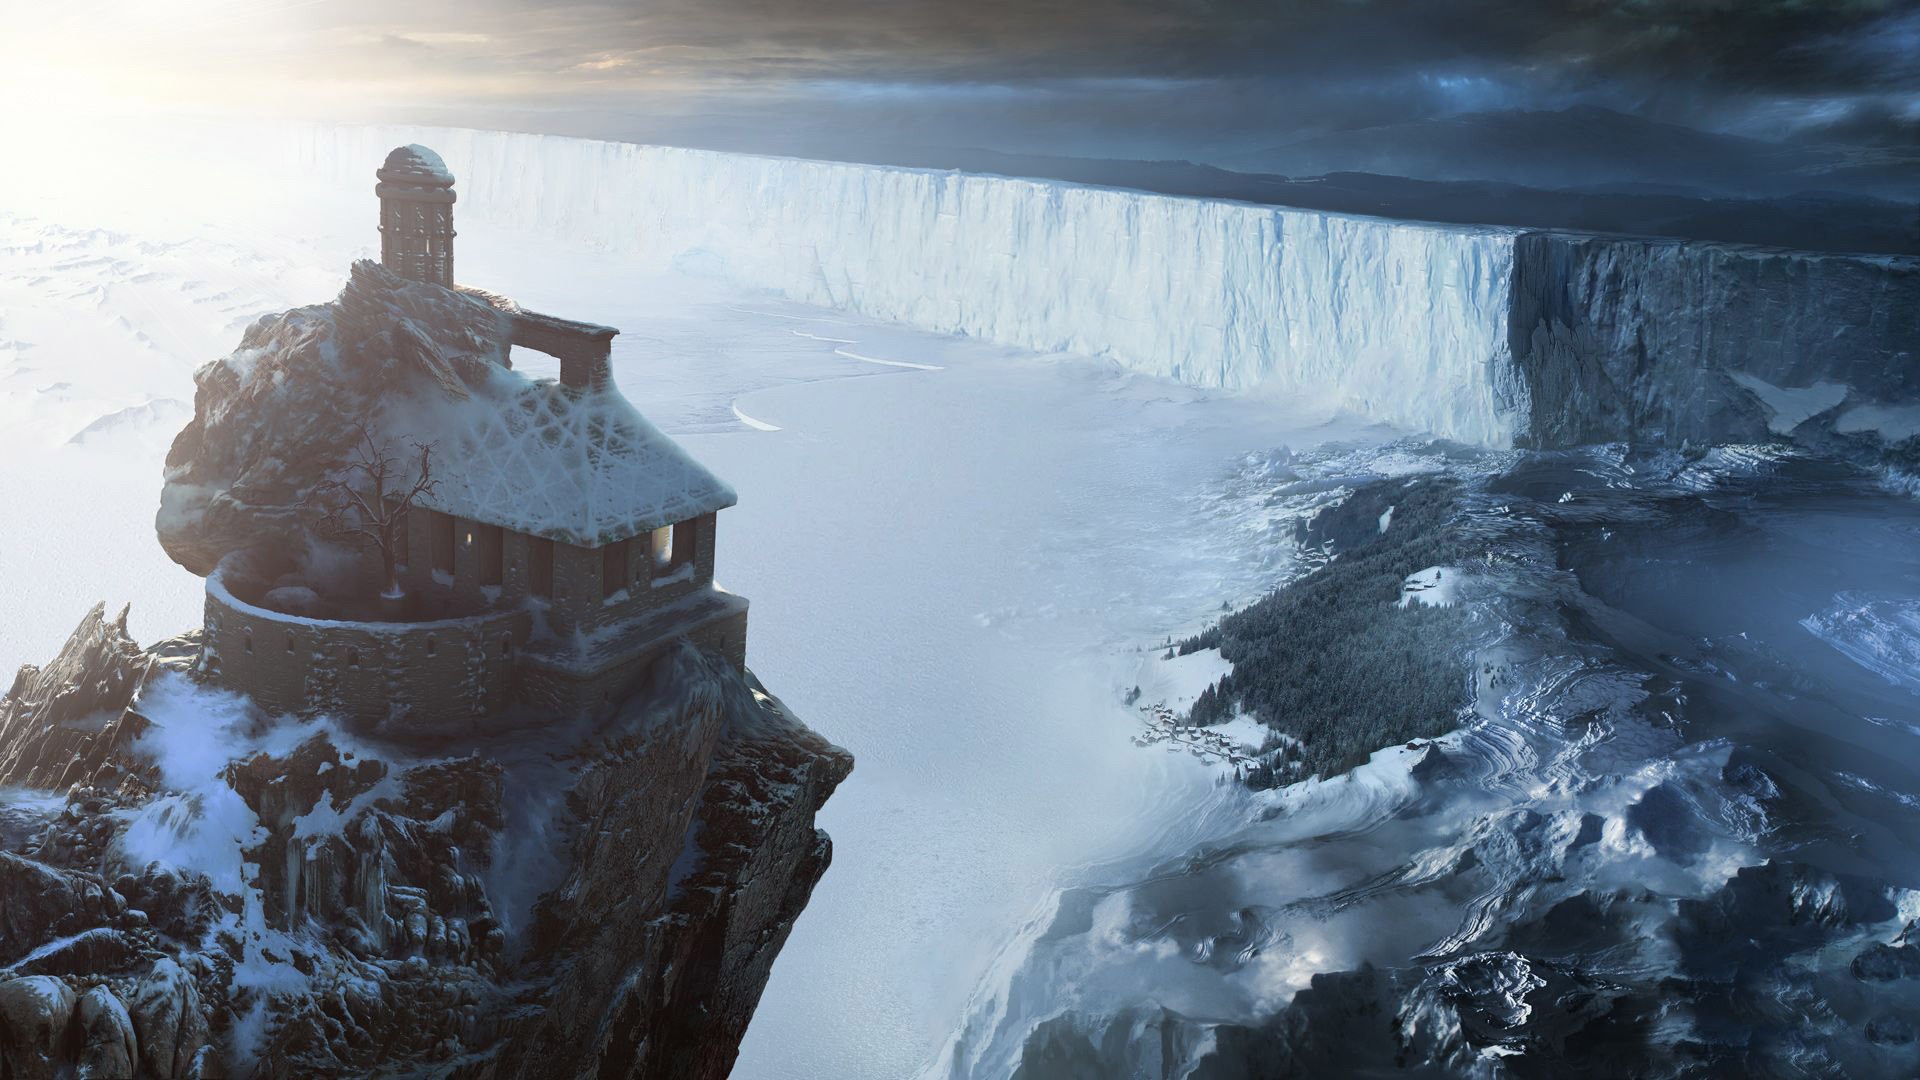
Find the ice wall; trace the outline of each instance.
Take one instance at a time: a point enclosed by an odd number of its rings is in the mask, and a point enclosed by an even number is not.
[[[338,172],[345,183],[370,185],[371,168],[393,144],[420,140],[440,151],[461,181],[459,213],[707,269],[794,300],[1039,351],[1086,354],[1200,386],[1309,398],[1387,422],[1476,442],[1508,444],[1524,411],[1509,373],[1505,327],[1512,231],[1442,227],[979,175],[752,156],[552,137],[453,130],[322,128],[300,150],[305,168]]]
[[[558,137],[451,129],[325,127],[300,129],[288,148],[299,168],[344,186],[371,186],[370,171],[392,145],[422,140],[441,152],[460,179],[460,214],[710,272],[802,302],[1045,352],[1082,353],[1200,386],[1303,399],[1399,426],[1481,444],[1554,446],[1617,439],[1675,443],[1766,438],[1771,416],[1751,380],[1789,392],[1827,380],[1849,386],[1838,416],[1920,402],[1920,273],[1912,259],[1772,252],[1699,244],[1425,224],[991,176],[742,155]]]

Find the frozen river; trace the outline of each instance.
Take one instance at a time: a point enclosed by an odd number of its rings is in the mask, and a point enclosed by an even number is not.
[[[617,325],[615,378],[641,408],[739,489],[740,505],[721,518],[718,577],[753,601],[748,663],[806,722],[855,754],[858,767],[820,816],[835,842],[834,862],[780,957],[735,1074],[744,1078],[897,1077],[915,1072],[949,1034],[986,966],[1064,871],[1120,852],[1214,783],[1204,766],[1128,745],[1139,721],[1121,699],[1159,643],[1274,580],[1260,513],[1222,497],[1220,482],[1246,452],[1383,433],[1132,373],[1084,358],[1039,356],[842,316],[477,223],[462,227],[460,277],[559,314]],[[13,466],[0,479],[9,506],[45,508],[0,530],[7,618],[0,620],[0,663],[43,662],[94,599],[134,603],[133,630],[147,642],[198,623],[200,583],[161,554],[151,527],[166,443],[188,414],[193,366],[229,350],[253,315],[331,297],[351,258],[373,252],[371,200],[316,196],[214,223],[215,207],[176,206],[145,221],[101,223],[56,200],[0,213],[0,421]],[[515,355],[538,373],[546,358]]]

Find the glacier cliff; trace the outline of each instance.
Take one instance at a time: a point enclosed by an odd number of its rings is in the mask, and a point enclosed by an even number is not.
[[[1675,443],[1765,437],[1771,417],[1764,397],[1736,374],[1788,391],[1828,380],[1850,387],[1839,412],[1906,406],[1920,389],[1920,268],[1912,259],[1804,253],[1412,222],[1021,179],[462,129],[330,126],[297,129],[287,149],[301,171],[351,183],[391,145],[420,140],[438,148],[462,181],[461,214],[721,275],[795,301],[1043,352],[1086,354],[1198,386],[1281,396],[1475,444],[1552,446],[1613,439]]]

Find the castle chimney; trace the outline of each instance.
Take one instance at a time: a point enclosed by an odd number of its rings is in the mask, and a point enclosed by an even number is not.
[[[610,368],[611,340],[620,332],[613,327],[564,319],[516,308],[511,314],[512,344],[533,349],[560,360],[560,381],[564,386],[580,390],[599,390],[611,384]]]
[[[453,240],[452,207],[455,201],[454,178],[439,155],[424,146],[411,144],[393,149],[377,172],[376,192],[381,204],[382,263],[400,276],[453,287]]]
[[[562,385],[580,389],[600,389],[606,387],[610,374],[610,337],[594,340],[584,340],[574,344],[565,352],[560,354]]]

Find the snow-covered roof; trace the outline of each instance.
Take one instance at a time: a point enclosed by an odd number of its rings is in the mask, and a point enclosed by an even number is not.
[[[434,150],[418,144],[410,144],[392,149],[377,173],[380,180],[448,186],[454,184],[454,178],[444,161]]]
[[[434,473],[439,485],[421,504],[449,513],[584,547],[596,547],[725,508],[737,502],[736,493],[644,417],[616,388],[582,390],[502,372],[495,385],[463,402],[451,403],[435,438]]]

